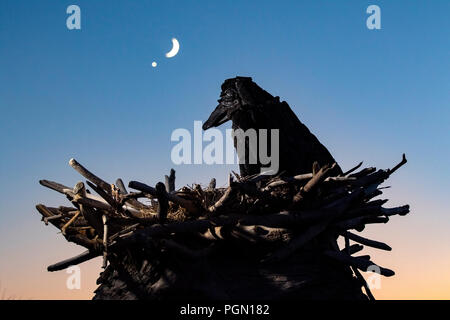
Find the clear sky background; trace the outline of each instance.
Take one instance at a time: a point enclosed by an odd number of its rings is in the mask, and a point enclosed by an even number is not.
[[[364,160],[365,166],[392,167],[405,151],[409,162],[391,178],[385,196],[390,198],[389,206],[410,204],[412,213],[405,217],[394,217],[388,224],[369,228],[363,233],[393,246],[393,252],[368,251],[377,263],[396,271],[396,276],[382,280],[382,289],[373,291],[377,298],[450,299],[450,222],[448,204],[450,181],[450,41],[450,0],[333,1],[91,1],[35,1],[1,0],[0,5],[0,178],[0,285],[8,297],[42,299],[80,299],[91,298],[101,263],[98,259],[81,265],[82,290],[67,290],[65,272],[47,273],[46,266],[84,251],[81,247],[70,244],[51,226],[45,227],[34,207],[38,202],[53,206],[68,204],[63,197],[38,185],[38,179],[50,179],[71,186],[82,178],[66,164],[73,157],[106,180],[113,181],[118,177],[155,184],[173,167],[177,170],[177,187],[195,182],[207,184],[212,176],[224,185],[227,173],[237,166],[173,165],[170,160],[171,134],[175,128],[193,129],[193,120],[205,120],[215,106],[223,80],[237,75],[250,76],[263,88],[287,101],[298,116],[328,148],[344,169]],[[366,8],[373,3],[381,7],[382,30],[368,30]],[[72,3],[81,7],[81,30],[67,30],[66,9]],[[168,59],[163,56],[171,47],[172,36],[180,40],[181,50],[175,58]],[[159,64],[155,69],[150,66],[153,60]]]

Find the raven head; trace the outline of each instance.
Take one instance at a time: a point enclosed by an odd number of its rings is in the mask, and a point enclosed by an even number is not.
[[[228,79],[222,84],[221,90],[220,99],[218,100],[219,104],[211,114],[208,119],[203,125],[203,129],[206,130],[212,127],[216,127],[230,120],[232,120],[234,115],[240,112],[244,111],[244,112],[258,106],[263,100],[274,99],[271,95],[262,89],[252,81],[252,78],[248,77],[238,77],[234,78]]]

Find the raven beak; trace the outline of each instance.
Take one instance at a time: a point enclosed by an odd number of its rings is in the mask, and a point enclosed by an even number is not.
[[[228,113],[227,111],[229,107],[227,107],[221,104],[219,104],[216,108],[211,114],[206,122],[202,125],[203,130],[206,130],[213,127],[216,127],[232,119],[229,118]]]

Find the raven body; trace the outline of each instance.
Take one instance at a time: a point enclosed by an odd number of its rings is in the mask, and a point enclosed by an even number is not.
[[[268,129],[268,136],[270,137],[270,129],[279,129],[279,172],[284,172],[288,175],[294,175],[312,172],[313,163],[317,161],[320,166],[336,162],[330,153],[298,118],[285,101],[280,102],[279,97],[274,97],[266,91],[261,88],[248,77],[238,77],[225,80],[221,87],[222,91],[219,100],[219,104],[203,125],[203,130],[220,125],[231,119],[233,130],[240,129],[245,131],[249,129]],[[240,171],[242,176],[246,176],[260,173],[263,166],[258,160],[258,164],[240,163]],[[340,167],[336,166],[336,174],[342,173]],[[249,151],[247,144],[246,149],[247,156]]]

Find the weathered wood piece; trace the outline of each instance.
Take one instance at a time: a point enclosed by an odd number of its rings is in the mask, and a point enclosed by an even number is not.
[[[157,217],[158,217],[160,223],[164,223],[166,221],[168,210],[168,205],[169,207],[168,200],[168,194],[165,186],[162,182],[158,182],[155,187],[157,197],[158,201]]]
[[[100,255],[99,252],[89,251],[91,250],[86,250],[86,251],[76,256],[59,262],[49,266],[47,268],[48,271],[51,272],[63,270],[71,266],[80,264],[80,263],[88,261],[97,257]]]
[[[200,209],[196,204],[191,201],[187,199],[185,199],[176,195],[176,193],[168,193],[167,196],[168,200],[174,203],[179,205],[184,208],[193,213],[197,213]],[[153,196],[153,197],[157,197],[157,192],[154,188],[142,183],[135,181],[130,181],[129,183],[129,187],[143,192]]]
[[[109,193],[111,193],[111,185],[95,175],[88,170],[74,159],[73,158],[69,160],[69,165],[73,168],[84,177],[88,180],[92,182],[100,187],[104,190]]]
[[[346,176],[350,174],[358,169],[362,166],[363,162],[360,162],[359,164],[352,168],[342,174],[342,176]]]
[[[102,216],[103,228],[103,263],[102,268],[106,268],[107,264],[108,252],[108,219],[106,215],[104,215]]]
[[[166,174],[165,179],[165,183],[166,191],[169,193],[175,191],[175,170],[173,169],[170,170],[170,174],[168,177]]]
[[[208,189],[210,190],[214,190],[216,187],[216,179],[214,178],[212,178],[209,184]]]
[[[382,275],[388,277],[394,276],[395,272],[389,269],[381,267],[377,265],[368,259],[353,257],[341,252],[328,250],[323,253],[327,256],[340,262],[357,268],[364,272],[373,271],[371,272],[378,271]]]
[[[341,233],[341,235],[361,244],[375,248],[388,251],[390,251],[393,249],[388,245],[387,244],[377,241],[368,239],[350,232],[346,231]]]
[[[120,178],[116,180],[116,185],[119,189],[120,193],[124,195],[128,194],[128,192],[122,180],[122,178],[121,180]]]

